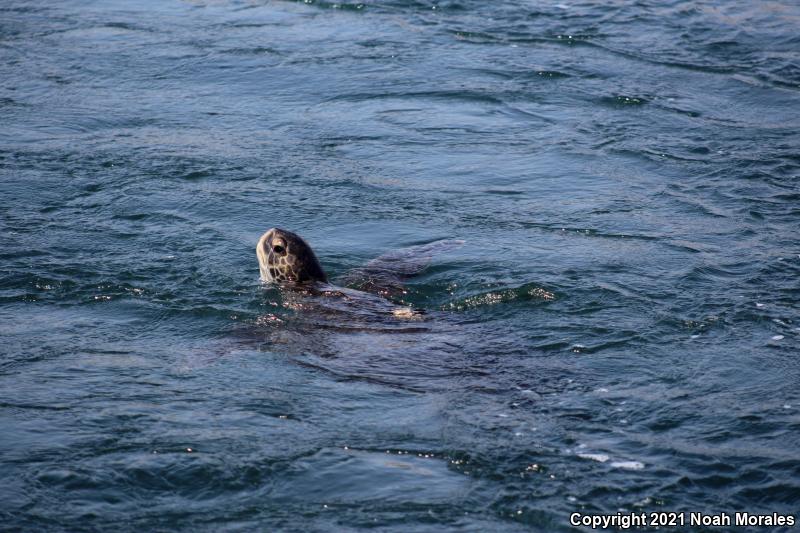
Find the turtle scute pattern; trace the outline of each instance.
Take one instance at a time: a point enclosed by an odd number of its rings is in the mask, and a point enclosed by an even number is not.
[[[327,282],[327,278],[310,246],[299,236],[291,232],[277,228],[272,228],[263,235],[257,244],[257,252],[262,280],[269,282],[299,283],[316,282]]]

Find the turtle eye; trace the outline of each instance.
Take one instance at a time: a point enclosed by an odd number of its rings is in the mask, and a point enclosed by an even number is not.
[[[285,248],[282,246],[278,244],[279,245],[274,245],[273,248],[272,247],[274,253],[281,255],[285,253]]]

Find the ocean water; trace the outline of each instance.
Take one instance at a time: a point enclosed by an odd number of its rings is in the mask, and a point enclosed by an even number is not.
[[[798,514],[800,501],[800,8],[795,1],[621,2],[339,1],[5,1],[0,11],[0,531],[570,531],[569,513],[731,512]],[[390,316],[362,298],[307,298],[260,285],[254,247],[259,235],[274,225],[306,237],[334,282],[382,253],[442,239],[462,239],[465,245],[435,256],[424,273],[408,280],[401,301],[425,312],[415,317]]]

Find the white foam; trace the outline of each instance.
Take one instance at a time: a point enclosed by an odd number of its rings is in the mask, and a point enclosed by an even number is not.
[[[616,462],[609,463],[611,467],[618,468],[634,470],[639,470],[643,469],[645,465],[638,461],[620,461]]]
[[[578,453],[577,456],[581,458],[586,459],[592,460],[603,463],[609,461],[609,456],[605,454],[582,453]]]

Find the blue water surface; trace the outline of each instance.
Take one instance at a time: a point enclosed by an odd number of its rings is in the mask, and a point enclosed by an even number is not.
[[[233,0],[139,1],[5,0],[0,10],[0,531],[570,531],[569,513],[713,512],[798,513],[800,493],[800,10],[796,1],[431,1],[297,2]],[[421,275],[408,280],[402,302],[425,312],[411,317],[381,314],[358,298],[309,299],[260,285],[254,243],[273,225],[296,231],[311,243],[333,282],[382,253],[442,239],[463,239],[464,246],[439,254]]]

